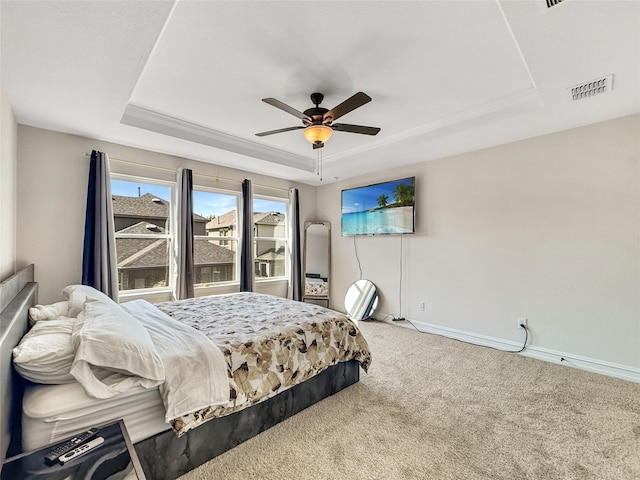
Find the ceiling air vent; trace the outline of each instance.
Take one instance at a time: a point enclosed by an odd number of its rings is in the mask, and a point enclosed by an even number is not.
[[[613,75],[609,75],[604,77],[581,84],[570,87],[570,93],[573,100],[579,100],[608,92],[613,88]]]
[[[546,0],[546,2],[547,8],[551,8],[561,3],[564,0]]]

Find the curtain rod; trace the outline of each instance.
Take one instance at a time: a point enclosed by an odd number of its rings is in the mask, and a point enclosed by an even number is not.
[[[163,167],[136,162],[131,161],[109,156],[110,160],[131,165],[155,169],[166,171],[174,173],[177,173],[177,170],[171,168]],[[203,174],[193,173],[194,176],[196,176],[213,179],[216,181],[224,181],[233,182],[238,184],[242,184],[241,180],[232,179],[223,177]],[[256,186],[262,188],[266,188],[278,190],[287,192],[290,190],[285,188],[259,184],[253,184]],[[89,157],[92,155],[89,153],[84,151],[85,156]]]

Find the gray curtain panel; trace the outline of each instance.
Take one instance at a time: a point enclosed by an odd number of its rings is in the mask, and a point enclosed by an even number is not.
[[[240,222],[242,226],[242,232],[240,248],[240,291],[245,292],[250,292],[254,291],[254,270],[253,247],[253,202],[252,185],[251,180],[245,179],[242,184],[242,210]]]
[[[194,252],[193,199],[193,187],[192,170],[181,167],[178,171],[177,186],[177,201],[174,210],[177,219],[176,223],[177,229],[175,234],[176,244],[174,251],[176,272],[174,284],[174,298],[178,300],[194,297],[194,283],[195,279]]]
[[[294,300],[302,301],[302,278],[300,230],[299,207],[299,198],[298,189],[293,188],[289,190],[289,202],[287,215],[289,235],[290,269],[291,274],[288,291],[288,297]]]
[[[89,285],[103,292],[117,302],[118,298],[118,286],[117,261],[115,243],[115,234],[110,181],[110,171],[108,154],[93,150],[91,155],[86,208],[84,238],[83,253],[82,284]]]

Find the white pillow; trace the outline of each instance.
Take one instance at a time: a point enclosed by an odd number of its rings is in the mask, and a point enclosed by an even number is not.
[[[98,398],[108,398],[138,385],[147,388],[154,388],[164,381],[165,373],[163,364],[147,330],[139,321],[114,302],[108,303],[88,298],[75,322],[72,334],[72,342],[76,353],[70,373],[82,384],[88,395]]]
[[[57,318],[63,316],[68,316],[69,305],[69,301],[62,301],[47,305],[38,305],[29,308],[29,318],[35,322],[42,320],[48,320]]]
[[[85,285],[71,285],[66,287],[62,291],[62,295],[69,303],[69,309],[68,316],[76,318],[83,309],[85,301],[88,298],[95,299],[107,304],[118,305],[115,301],[102,292],[92,287]]]
[[[59,317],[61,318],[36,323],[13,350],[13,361],[16,371],[23,377],[36,383],[51,384],[73,383],[75,380],[70,371],[74,358],[74,352],[71,340],[72,330],[75,322],[73,318]]]

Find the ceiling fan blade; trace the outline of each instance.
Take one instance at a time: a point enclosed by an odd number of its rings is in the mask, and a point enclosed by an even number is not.
[[[312,119],[308,116],[292,107],[276,99],[272,98],[263,98],[262,101],[273,106],[293,115],[298,118],[304,120],[306,120],[312,123]]]
[[[377,127],[361,126],[357,125],[345,124],[332,124],[331,128],[336,131],[348,132],[361,134],[372,135],[376,135],[381,129]]]
[[[371,97],[362,92],[358,92],[343,102],[324,114],[323,119],[323,123],[327,123],[332,122],[355,109],[371,101]]]
[[[259,133],[254,134],[260,137],[279,133],[294,130],[303,129],[306,127],[304,126],[293,126],[295,127],[290,127],[273,130]]]

